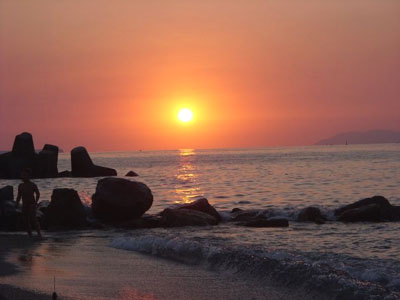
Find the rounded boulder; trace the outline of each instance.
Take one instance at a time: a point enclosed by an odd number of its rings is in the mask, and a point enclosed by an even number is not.
[[[98,181],[95,194],[92,197],[92,208],[94,216],[98,219],[108,222],[116,222],[134,219],[140,217],[152,206],[153,200],[153,196],[149,187],[143,183],[120,178],[107,177]]]

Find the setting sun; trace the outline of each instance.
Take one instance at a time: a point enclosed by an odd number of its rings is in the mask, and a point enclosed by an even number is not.
[[[179,121],[186,123],[186,122],[190,122],[193,118],[193,114],[191,110],[187,108],[182,108],[184,109],[180,109],[178,113],[178,117]]]

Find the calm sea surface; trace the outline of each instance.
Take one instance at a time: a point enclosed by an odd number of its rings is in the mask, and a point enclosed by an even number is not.
[[[279,261],[279,273],[285,270],[294,277],[294,266],[300,270],[307,265],[315,276],[308,285],[315,285],[320,279],[340,282],[344,289],[365,290],[367,294],[385,295],[392,299],[398,299],[400,288],[400,223],[378,223],[344,224],[332,221],[320,226],[313,224],[293,222],[293,216],[302,206],[317,205],[328,216],[332,215],[332,209],[373,195],[384,195],[393,205],[400,205],[400,144],[381,145],[317,146],[282,148],[248,149],[154,151],[132,152],[90,153],[96,164],[116,168],[120,177],[132,169],[140,175],[134,179],[146,183],[154,193],[154,204],[149,213],[155,213],[173,204],[191,201],[199,197],[206,197],[223,214],[235,207],[247,209],[273,209],[277,216],[287,217],[291,220],[289,228],[246,228],[225,224],[210,228],[195,228],[140,230],[115,233],[110,242],[112,247],[141,252],[191,263],[201,261],[214,265],[230,265],[237,261],[238,252],[241,258],[240,271],[254,273],[258,272],[271,274],[271,266],[259,267],[267,260]],[[77,189],[83,201],[90,205],[90,197],[94,192],[98,178],[62,178],[35,180],[42,192],[42,199],[50,200],[52,189],[64,187]],[[59,171],[70,169],[70,154],[60,154]],[[15,187],[19,182],[2,180],[0,185],[12,183]]]

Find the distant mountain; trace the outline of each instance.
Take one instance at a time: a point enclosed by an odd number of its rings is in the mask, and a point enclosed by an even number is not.
[[[316,143],[316,145],[343,145],[347,143],[350,144],[367,144],[390,143],[400,143],[400,132],[393,131],[387,130],[370,130],[372,131],[360,132],[351,132],[341,133],[326,139],[321,140]]]

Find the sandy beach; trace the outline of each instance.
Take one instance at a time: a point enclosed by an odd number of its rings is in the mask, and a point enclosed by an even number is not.
[[[56,289],[60,299],[180,299],[307,299],[302,296],[286,290],[253,281],[248,281],[243,278],[230,274],[207,270],[196,266],[189,266],[128,251],[109,248],[109,240],[107,232],[73,232],[75,233],[48,234],[45,240],[29,240],[23,235],[0,235],[0,245],[1,260],[0,264],[1,276],[0,299],[50,299],[53,283],[53,276],[56,276]]]

